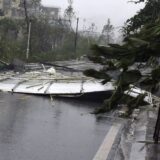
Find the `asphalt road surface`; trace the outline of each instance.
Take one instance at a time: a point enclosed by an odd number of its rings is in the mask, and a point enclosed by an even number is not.
[[[95,155],[105,136],[109,130],[112,124],[105,118],[98,118],[96,115],[90,114],[99,103],[84,102],[76,100],[58,99],[53,99],[52,103],[49,97],[33,96],[18,94],[0,93],[0,160],[92,160]]]

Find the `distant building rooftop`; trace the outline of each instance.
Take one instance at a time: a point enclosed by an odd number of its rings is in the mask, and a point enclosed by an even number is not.
[[[24,12],[23,1],[21,0],[0,0],[0,16],[1,18],[8,17],[19,19],[24,18]],[[27,0],[27,5],[28,13],[35,16],[39,14],[41,14],[41,12],[50,19],[53,19],[54,16],[54,20],[55,19],[59,17],[59,14],[60,8],[56,7],[50,7],[38,5],[34,5],[32,4],[32,0]]]

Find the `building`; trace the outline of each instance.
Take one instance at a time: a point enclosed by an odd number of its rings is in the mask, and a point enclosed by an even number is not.
[[[5,18],[5,17],[17,19],[21,19],[25,17],[24,10],[23,0],[0,0],[0,18]],[[29,17],[30,16],[36,16],[36,17],[41,14],[42,14],[46,16],[51,20],[53,19],[57,19],[59,16],[59,8],[55,7],[45,7],[40,5],[42,4],[34,4],[32,0],[26,0],[27,9]]]
[[[6,17],[13,17],[17,15],[18,15],[18,13],[20,10],[20,5],[19,7],[20,1],[21,0],[0,0],[0,14],[1,18]]]
[[[59,18],[59,13],[60,9],[57,7],[50,7],[42,6],[41,9],[44,15],[48,18],[49,18],[50,21],[54,21],[52,20],[57,19]]]

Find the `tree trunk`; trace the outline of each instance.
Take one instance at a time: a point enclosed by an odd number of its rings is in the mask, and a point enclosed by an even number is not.
[[[29,20],[28,13],[26,0],[23,0],[23,3],[25,15],[25,19],[27,27],[27,34],[29,30]]]

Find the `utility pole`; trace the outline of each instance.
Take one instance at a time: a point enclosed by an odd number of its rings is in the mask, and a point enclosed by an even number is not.
[[[27,45],[26,56],[27,61],[29,57],[30,48],[30,44],[31,30],[31,19],[29,22],[28,35]]]
[[[76,56],[77,46],[78,34],[79,21],[79,18],[77,18],[76,33],[75,34],[75,54]]]

